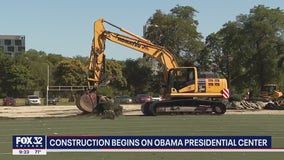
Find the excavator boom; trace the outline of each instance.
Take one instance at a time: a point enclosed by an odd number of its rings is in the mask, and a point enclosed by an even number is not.
[[[173,68],[177,68],[178,66],[173,57],[171,53],[165,48],[161,46],[155,45],[149,40],[143,38],[113,24],[104,20],[105,19],[100,19],[94,22],[94,38],[93,40],[90,59],[91,59],[89,67],[90,72],[93,72],[95,65],[97,69],[94,73],[93,78],[90,78],[89,81],[94,81],[94,86],[97,87],[99,83],[101,74],[100,72],[103,67],[104,56],[105,44],[106,39],[107,39],[113,42],[146,54],[154,58],[162,64],[164,64],[165,72]],[[122,32],[126,33],[128,36],[105,30],[104,22],[118,29]],[[165,77],[165,81],[168,79]]]

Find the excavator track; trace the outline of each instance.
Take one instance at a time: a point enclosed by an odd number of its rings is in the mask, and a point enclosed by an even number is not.
[[[92,92],[86,92],[76,101],[76,105],[78,109],[86,113],[89,113],[94,112],[95,109],[97,105],[97,95],[95,91],[90,91]]]
[[[192,99],[179,99],[175,100],[160,101],[152,102],[147,102],[143,104],[142,103],[141,110],[145,116],[151,116],[164,115],[175,114],[211,114],[220,115],[225,113],[226,111],[226,106],[222,102],[218,101],[200,100]]]

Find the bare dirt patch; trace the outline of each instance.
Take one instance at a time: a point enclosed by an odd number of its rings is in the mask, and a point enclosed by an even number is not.
[[[83,113],[74,105],[70,105],[72,106],[19,106],[15,107],[9,106],[0,106],[0,117],[16,118],[21,117],[62,117],[75,116]],[[276,115],[284,115],[284,110],[226,110],[228,111],[224,114],[257,114]],[[138,104],[130,104],[128,105],[122,105],[123,107],[123,115],[142,115],[142,113],[140,110],[140,105]]]
[[[77,115],[81,113],[81,112],[75,105],[73,106],[22,106],[16,107],[4,106],[0,108],[0,117],[8,117],[12,118],[19,117],[64,117],[68,116]]]

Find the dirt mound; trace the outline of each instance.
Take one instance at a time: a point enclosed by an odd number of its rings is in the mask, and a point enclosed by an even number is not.
[[[259,101],[255,102],[244,101],[244,100],[242,101],[235,101],[231,102],[228,104],[228,108],[232,109],[241,110],[259,110],[263,109],[266,105],[267,103]]]
[[[64,117],[68,116],[77,115],[81,113],[81,112],[75,105],[73,106],[20,106],[18,107],[4,106],[0,108],[0,117],[9,117],[13,118],[18,117]]]

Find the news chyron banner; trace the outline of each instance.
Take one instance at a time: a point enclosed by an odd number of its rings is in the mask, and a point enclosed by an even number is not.
[[[46,155],[47,153],[46,142],[46,136],[38,135],[19,135],[17,136],[13,136],[13,140],[12,138],[13,144],[13,149],[12,154],[15,155]]]
[[[56,136],[34,135],[15,135],[13,138],[13,155],[45,155],[49,152],[212,152],[247,152],[254,151],[252,152],[263,151],[283,151],[284,149],[273,149],[271,136]]]

